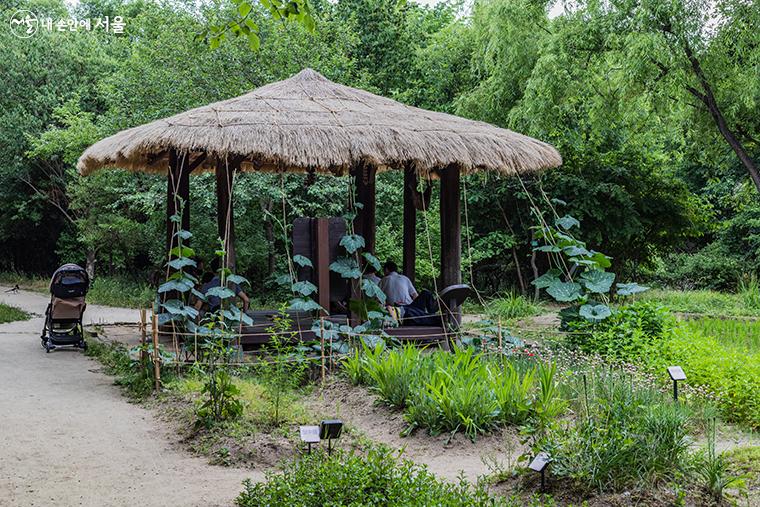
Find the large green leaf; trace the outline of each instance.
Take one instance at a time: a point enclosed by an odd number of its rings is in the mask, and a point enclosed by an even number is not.
[[[348,257],[343,257],[330,264],[329,269],[339,274],[344,278],[351,279],[357,279],[361,277],[361,271],[355,259]]]
[[[572,227],[576,227],[580,226],[580,222],[570,215],[566,215],[562,217],[555,220],[555,225],[564,229],[564,230],[568,230],[572,228]]]
[[[209,288],[206,292],[206,297],[217,297],[224,300],[230,298],[235,297],[235,293],[227,287],[216,286]]]
[[[587,291],[595,293],[606,293],[610,291],[613,282],[615,278],[615,274],[611,272],[607,272],[599,270],[588,270],[583,272],[580,278]]]
[[[577,300],[581,297],[581,288],[580,284],[573,282],[563,282],[560,280],[556,280],[546,288],[547,293],[550,295],[556,300],[560,302],[569,302]]]
[[[184,279],[178,280],[170,280],[162,284],[158,289],[158,293],[164,293],[172,291],[186,292],[191,290],[193,286],[192,282]]]
[[[341,238],[340,245],[344,247],[348,253],[352,253],[356,252],[359,248],[363,248],[365,245],[365,241],[363,237],[359,235],[355,234],[349,234],[345,235]]]
[[[308,281],[301,281],[292,285],[292,291],[298,293],[304,296],[308,296],[314,293],[318,290],[316,286],[312,283]]]
[[[192,266],[194,267],[197,265],[195,261],[189,258],[182,257],[173,259],[166,264],[174,270],[178,270],[188,266]]]
[[[233,283],[237,285],[248,284],[250,285],[250,282],[244,277],[240,275],[235,274],[231,274],[227,276],[227,281]]]
[[[296,255],[292,258],[293,262],[301,267],[309,267],[313,268],[313,266],[312,261],[308,258],[304,256],[299,254],[300,255]]]
[[[316,310],[322,310],[322,308],[319,304],[312,300],[307,298],[294,298],[290,304],[289,309],[297,311],[303,311],[308,312]]]
[[[378,284],[368,279],[364,279],[362,282],[362,289],[366,295],[372,298],[375,298],[380,301],[381,304],[385,304],[386,300],[386,295],[378,285]]]
[[[595,305],[587,304],[581,306],[578,313],[582,317],[591,322],[599,322],[611,316],[611,310],[607,305],[599,304]]]
[[[531,282],[534,285],[539,289],[548,287],[555,282],[558,281],[561,273],[558,269],[554,268],[537,278]]]
[[[647,291],[650,287],[642,286],[634,282],[632,283],[620,283],[616,284],[617,290],[617,295],[622,296],[628,296]]]
[[[363,252],[362,255],[366,260],[368,264],[369,264],[378,272],[383,268],[379,259],[369,252]]]

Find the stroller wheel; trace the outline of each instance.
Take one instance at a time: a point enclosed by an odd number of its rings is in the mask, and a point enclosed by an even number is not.
[[[44,346],[47,354],[48,353],[49,353],[51,349],[49,342],[46,341]]]

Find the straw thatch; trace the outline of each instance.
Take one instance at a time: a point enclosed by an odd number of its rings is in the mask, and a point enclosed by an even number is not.
[[[562,162],[559,154],[552,146],[521,134],[480,122],[412,107],[371,93],[332,82],[313,70],[307,68],[291,78],[261,87],[239,97],[218,102],[120,132],[89,147],[80,158],[77,167],[84,176],[104,167],[119,167],[137,171],[162,172],[166,170],[170,149],[192,157],[196,152],[209,155],[199,169],[213,169],[215,158],[236,156],[243,157],[242,170],[313,171],[343,174],[359,163],[372,164],[380,170],[411,164],[422,175],[428,176],[435,170],[456,164],[464,172],[489,170],[508,175],[559,166]]]

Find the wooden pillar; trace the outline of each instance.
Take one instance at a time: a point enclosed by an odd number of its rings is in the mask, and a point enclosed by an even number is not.
[[[314,248],[314,259],[315,279],[318,290],[318,302],[325,311],[321,315],[329,315],[331,290],[330,285],[330,272],[329,268],[330,260],[329,229],[329,218],[317,218],[313,220],[313,231],[312,235]]]
[[[443,289],[449,286],[461,283],[461,227],[460,204],[460,175],[459,168],[455,166],[450,166],[440,171],[440,212],[441,234],[441,285],[438,289]],[[444,301],[453,317],[459,322],[461,318],[458,308],[452,307],[450,302]]]
[[[364,250],[374,254],[375,249],[376,227],[376,169],[366,164],[360,164],[353,170],[355,185],[355,198],[357,203],[361,203],[361,207],[357,207],[357,215],[354,221],[354,232],[362,236],[365,241],[365,246]]]
[[[169,150],[169,164],[167,178],[167,237],[166,241],[167,252],[178,245],[174,236],[178,226],[185,230],[189,230],[190,226],[189,178],[191,170],[189,163],[186,156],[177,154],[176,150]],[[184,203],[182,210],[181,220],[179,224],[172,222],[171,217],[176,214],[179,208],[180,202]]]
[[[219,237],[223,239],[227,258],[226,266],[234,271],[236,263],[235,240],[233,208],[233,186],[234,174],[240,162],[227,157],[218,159],[215,167],[216,183],[217,205],[217,217],[218,233]]]
[[[410,167],[406,167],[404,173],[403,210],[403,274],[409,278],[414,284],[415,278],[416,256],[416,209],[414,201],[414,195],[418,181],[415,170]]]

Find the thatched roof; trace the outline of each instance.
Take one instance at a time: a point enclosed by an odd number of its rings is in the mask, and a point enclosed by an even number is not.
[[[168,164],[168,153],[171,148],[185,154],[204,153],[209,155],[199,169],[212,169],[215,157],[241,156],[243,170],[312,171],[344,174],[358,163],[372,164],[380,170],[399,167],[411,163],[422,176],[454,163],[464,172],[487,170],[509,175],[558,166],[562,164],[561,156],[552,146],[524,135],[485,123],[412,107],[365,91],[334,83],[312,69],[306,69],[288,79],[263,86],[241,96],[193,109],[177,115],[123,131],[97,142],[84,152],[77,164],[80,173],[86,175],[104,167],[119,167],[137,171],[164,172]]]

